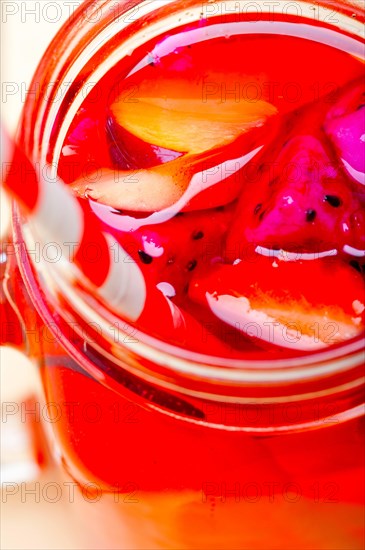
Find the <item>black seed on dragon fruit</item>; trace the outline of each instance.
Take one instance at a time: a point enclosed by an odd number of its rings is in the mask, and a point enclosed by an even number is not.
[[[148,265],[152,263],[153,261],[153,257],[148,254],[142,250],[139,250],[138,253],[141,260],[144,264]]]
[[[186,269],[191,272],[192,271],[196,268],[197,264],[197,262],[194,258],[194,260],[190,261],[187,265]]]
[[[308,209],[306,212],[306,221],[309,222],[313,222],[315,220],[316,216],[316,211],[312,209]]]
[[[342,202],[340,198],[338,196],[332,195],[325,195],[324,197],[324,201],[328,202],[332,207],[337,208],[340,206],[341,206]]]
[[[226,260],[231,261],[244,257],[242,250],[247,250],[248,246],[262,253],[267,249],[274,250],[286,250],[290,252],[319,253],[323,256],[326,252],[344,256],[348,259],[358,256],[365,247],[365,217],[363,209],[365,202],[365,195],[358,190],[354,190],[352,182],[348,179],[327,150],[326,142],[310,135],[300,135],[290,138],[284,149],[279,146],[265,154],[265,165],[271,168],[261,171],[254,185],[246,184],[241,195],[233,222],[226,241]]]
[[[365,275],[365,264],[361,264],[359,261],[355,260],[351,260],[349,263],[354,269],[360,273],[364,273]]]
[[[262,207],[262,204],[260,203],[258,204],[257,204],[254,210],[254,214],[257,215],[260,211]]]
[[[262,211],[259,215],[259,221],[262,221],[265,216],[266,212],[266,210]]]
[[[192,237],[193,240],[199,240],[203,238],[204,238],[204,233],[201,231],[194,231]]]

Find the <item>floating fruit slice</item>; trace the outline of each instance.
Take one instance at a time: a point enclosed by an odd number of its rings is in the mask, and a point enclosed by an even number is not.
[[[154,145],[175,151],[196,154],[231,142],[243,132],[252,127],[259,126],[270,116],[277,112],[276,108],[265,100],[252,103],[245,101],[236,102],[232,98],[224,102],[217,100],[204,103],[201,98],[170,98],[146,97],[140,96],[136,103],[126,103],[118,97],[111,107],[112,112],[118,124],[139,138]]]
[[[140,228],[132,233],[125,233],[115,232],[116,238],[120,240],[121,244],[140,266],[144,274],[148,274],[155,286],[161,284],[161,288],[166,291],[168,296],[173,297],[182,301],[185,296],[184,291],[195,271],[199,267],[208,263],[212,258],[217,257],[222,253],[221,244],[223,238],[228,229],[233,209],[232,205],[225,208],[211,211],[208,216],[206,211],[188,212],[180,215],[157,226],[147,225]],[[114,218],[118,218],[118,213],[114,213]]]
[[[104,169],[86,179],[82,178],[73,183],[72,187],[77,195],[109,206],[113,208],[144,212],[151,212],[166,208],[177,201],[184,192],[187,181],[183,178],[178,177],[179,170],[177,166],[171,167],[172,171],[166,169],[164,164],[156,168],[148,170],[120,171],[116,172],[110,169]],[[176,172],[172,169],[176,167]]]
[[[365,248],[365,217],[363,209],[364,197],[355,191],[326,152],[321,142],[312,136],[303,135],[290,139],[287,143],[277,147],[273,154],[262,157],[256,171],[253,183],[244,187],[237,212],[227,240],[227,257],[232,261],[242,257],[242,251],[249,245],[272,249],[316,253],[332,250],[341,254],[345,246],[347,252]]]
[[[347,86],[337,102],[329,111],[326,118],[324,126],[326,133],[332,142],[347,174],[354,180],[360,184],[365,185],[365,85],[363,79],[360,82],[351,84]]]
[[[255,35],[257,28],[249,22],[246,32],[235,33],[235,24],[224,28],[220,26],[190,30],[166,37],[152,47],[148,54],[132,69],[128,77],[117,84],[112,92],[111,111],[116,127],[121,126],[147,143],[175,151],[197,153],[230,141],[248,128],[261,123],[274,113],[285,114],[314,100],[332,93],[354,75],[362,75],[362,68],[358,60],[352,59],[345,52],[314,41],[274,34],[267,21],[264,35]],[[334,75],[332,67],[342,62],[343,66],[341,71]],[[294,30],[295,25],[289,23],[287,31]]]
[[[221,320],[244,333],[274,345],[299,350],[316,350],[357,336],[364,330],[365,292],[362,277],[352,269],[339,261],[325,262],[324,260],[287,262],[260,257],[255,263],[240,262],[235,265],[222,265],[193,279],[190,285],[189,294],[193,300],[206,306]]]
[[[125,210],[133,212],[156,212],[177,204],[176,211],[170,217],[180,210],[196,210],[224,205],[235,199],[241,190],[243,179],[239,177],[239,173],[246,165],[261,149],[268,136],[273,136],[277,130],[278,124],[275,116],[267,126],[253,129],[239,137],[228,147],[224,146],[194,155],[190,154],[178,157],[168,163],[141,170],[120,170],[102,169],[86,178],[79,179],[72,184],[74,191],[80,196],[112,207],[118,210]],[[184,193],[189,190],[183,200]]]

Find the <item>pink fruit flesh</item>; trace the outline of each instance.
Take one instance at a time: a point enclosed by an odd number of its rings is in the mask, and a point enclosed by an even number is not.
[[[363,213],[365,196],[353,188],[330,158],[321,142],[313,136],[305,135],[291,138],[281,149],[276,157],[269,156],[262,158],[262,166],[257,172],[257,182],[253,185],[246,185],[241,195],[237,211],[226,243],[227,257],[231,261],[241,257],[244,247],[250,245],[268,248],[307,252],[318,252],[335,249],[341,254],[345,245],[360,249],[365,248],[365,219]]]
[[[344,92],[338,101],[328,113],[325,121],[324,128],[336,151],[339,158],[343,162],[344,169],[349,177],[360,184],[365,185],[365,84],[362,82],[356,86],[349,88],[347,86]]]

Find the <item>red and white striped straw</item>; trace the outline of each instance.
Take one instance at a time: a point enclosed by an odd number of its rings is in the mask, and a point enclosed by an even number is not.
[[[145,279],[139,267],[114,238],[103,231],[99,220],[80,203],[65,184],[59,179],[47,181],[44,176],[45,170],[37,170],[21,150],[11,139],[3,129],[1,129],[2,169],[2,185],[24,209],[42,245],[54,241],[62,252],[62,258],[75,265],[81,282],[85,277],[93,286],[98,296],[102,298],[112,307],[132,321],[139,320],[145,308],[147,297],[152,289],[147,290]],[[98,253],[98,262],[90,261],[90,246],[94,246]],[[152,293],[163,300],[166,298],[156,288]]]

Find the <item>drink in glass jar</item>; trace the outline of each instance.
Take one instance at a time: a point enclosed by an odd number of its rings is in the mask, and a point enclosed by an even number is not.
[[[81,284],[71,285],[45,262],[37,266],[25,256],[19,266],[27,293],[37,310],[41,335],[45,326],[53,329],[54,339],[43,338],[37,351],[42,357],[42,373],[47,399],[58,404],[62,413],[54,426],[55,441],[67,475],[79,486],[78,499],[94,543],[109,548],[361,548],[364,450],[361,434],[361,376],[364,303],[363,46],[358,35],[362,15],[356,7],[300,4],[294,14],[281,3],[277,13],[240,3],[145,3],[103,2],[97,23],[86,25],[82,9],[64,33],[64,63],[53,60],[46,75],[44,64],[36,74],[41,87],[57,76],[57,85],[47,103],[40,98],[26,106],[22,136],[32,160],[48,166],[71,187],[83,208],[116,240],[115,261],[136,266],[124,318]],[[105,266],[92,235],[87,260],[101,275]],[[17,239],[32,242],[30,231],[16,222]],[[56,102],[57,93],[72,75],[72,87]],[[85,499],[84,487],[95,487],[94,498]]]

